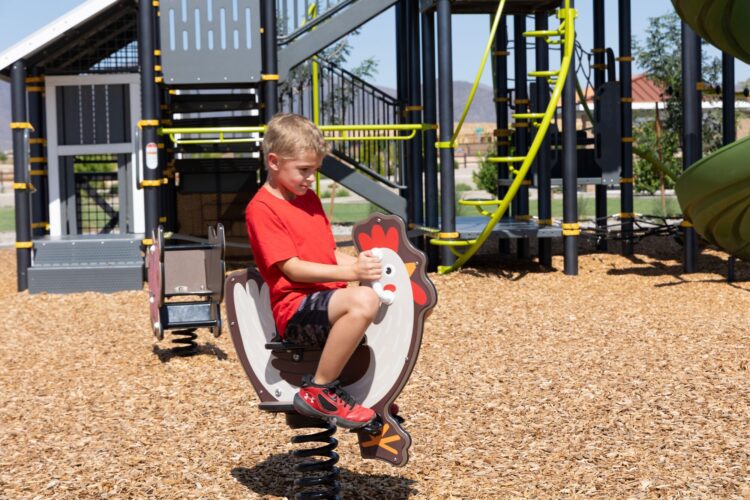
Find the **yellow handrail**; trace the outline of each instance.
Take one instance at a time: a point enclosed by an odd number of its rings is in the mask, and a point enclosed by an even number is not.
[[[329,141],[379,141],[408,140],[414,137],[417,131],[435,130],[438,126],[434,124],[386,124],[384,125],[324,125],[318,126],[322,132],[336,133],[341,135],[324,137]],[[159,134],[168,135],[173,143],[177,145],[188,144],[234,143],[261,142],[263,137],[247,137],[225,138],[226,134],[263,134],[267,130],[265,126],[225,127],[159,128]],[[406,134],[396,134],[365,136],[348,136],[346,132],[406,132]],[[175,137],[179,135],[211,135],[216,137],[206,137],[187,139]]]
[[[501,0],[498,7],[491,29],[490,36],[473,85],[469,95],[468,99],[458,123],[450,140],[450,144],[454,146],[468,113],[479,85],[481,77],[484,71],[485,66],[495,38],[495,35],[501,19],[505,4],[505,0]]]
[[[575,40],[575,23],[576,11],[570,7],[569,0],[565,0],[565,7],[558,11],[558,18],[562,21],[557,32],[563,37],[564,49],[558,78],[548,105],[530,148],[522,163],[521,167],[517,169],[515,177],[506,194],[500,202],[481,233],[476,239],[470,240],[471,244],[467,245],[465,240],[454,240],[432,239],[431,244],[450,247],[469,246],[463,253],[452,250],[459,258],[450,266],[438,266],[438,273],[444,274],[459,268],[472,257],[488,238],[495,226],[505,213],[523,182],[541,146],[553,117],[570,69]],[[498,161],[491,157],[489,161]]]

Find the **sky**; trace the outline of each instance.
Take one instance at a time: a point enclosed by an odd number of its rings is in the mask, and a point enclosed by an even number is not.
[[[0,0],[0,53],[74,7],[84,2],[80,0]],[[361,28],[360,34],[349,39],[353,47],[348,66],[353,67],[363,60],[372,57],[378,61],[378,72],[372,83],[393,88],[396,86],[394,9],[391,8]],[[474,81],[489,34],[490,20],[488,15],[453,15],[453,80]],[[671,0],[632,0],[632,33],[637,40],[643,40],[649,19],[673,11]],[[584,49],[590,50],[593,45],[592,10],[592,0],[577,0],[576,5],[579,15],[577,22],[578,37]],[[618,53],[617,24],[617,1],[607,0],[605,9],[606,29],[606,45]],[[737,60],[736,65],[736,82],[750,80],[750,66]],[[481,80],[483,84],[491,85],[491,70],[488,63]],[[720,55],[717,49],[707,49],[710,55]],[[642,72],[635,60],[634,75]],[[512,63],[510,70],[512,78]]]

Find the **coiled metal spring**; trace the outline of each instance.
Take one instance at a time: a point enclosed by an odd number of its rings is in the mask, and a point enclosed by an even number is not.
[[[194,329],[189,329],[173,330],[172,333],[173,334],[172,343],[178,345],[172,348],[172,352],[176,355],[181,356],[190,356],[197,353],[197,344],[196,340],[198,336]]]
[[[329,422],[321,422],[316,427],[323,427],[322,431],[307,435],[294,436],[291,441],[293,444],[306,443],[325,443],[323,446],[301,450],[294,450],[291,455],[302,459],[314,457],[324,457],[321,459],[304,461],[295,465],[294,470],[303,474],[303,477],[295,480],[294,485],[297,492],[295,498],[300,500],[319,499],[339,499],[340,488],[339,477],[339,468],[335,466],[339,460],[339,455],[334,451],[339,443],[334,436],[337,427]]]

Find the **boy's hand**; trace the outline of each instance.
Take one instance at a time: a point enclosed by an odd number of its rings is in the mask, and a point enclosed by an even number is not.
[[[354,264],[355,272],[359,281],[375,281],[380,279],[382,275],[382,265],[379,258],[375,257],[369,250],[359,254],[357,258],[357,262]]]

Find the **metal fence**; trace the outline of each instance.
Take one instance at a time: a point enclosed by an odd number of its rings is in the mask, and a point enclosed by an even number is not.
[[[399,116],[401,105],[395,98],[363,80],[356,75],[327,61],[319,59],[319,124],[324,125],[394,125],[400,123]],[[399,183],[399,159],[402,152],[404,141],[387,140],[398,133],[391,131],[354,131],[345,133],[351,140],[333,140],[334,153],[346,160]],[[296,67],[293,76],[280,86],[280,109],[313,118],[312,62]],[[331,134],[341,137],[341,133]]]
[[[75,173],[76,209],[77,228],[79,234],[103,234],[120,232],[119,193],[118,172],[87,172],[85,173]]]

